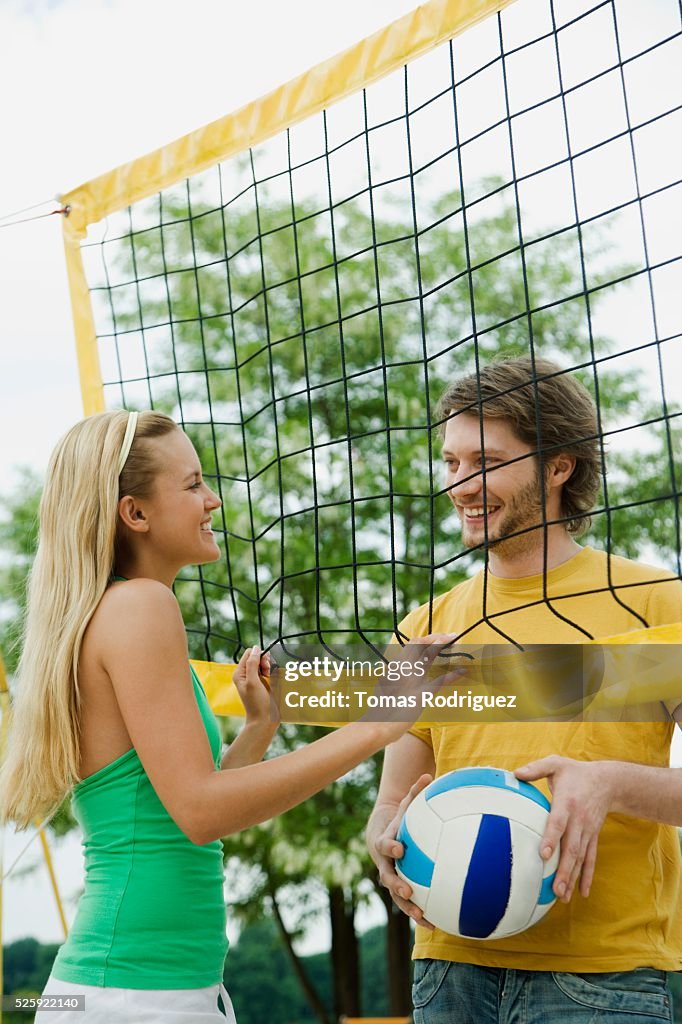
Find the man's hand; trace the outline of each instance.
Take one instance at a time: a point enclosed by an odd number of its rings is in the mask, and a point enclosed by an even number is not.
[[[432,776],[424,773],[412,786],[400,803],[394,817],[390,820],[385,828],[370,846],[370,852],[377,866],[381,885],[387,888],[393,900],[399,908],[421,926],[433,930],[433,926],[424,918],[422,910],[410,900],[412,890],[408,883],[398,875],[395,869],[395,860],[403,856],[404,846],[396,840],[397,832],[404,813],[411,802],[432,780]]]
[[[395,680],[381,680],[376,692],[380,697],[383,692],[391,699],[398,695],[407,701],[394,708],[380,700],[377,707],[366,710],[360,721],[368,722],[373,721],[382,723],[386,733],[386,744],[400,740],[420,715],[422,708],[422,700],[425,693],[435,694],[444,686],[459,679],[467,671],[467,667],[459,665],[450,671],[443,665],[438,665],[437,656],[452,646],[457,634],[435,633],[426,636],[414,638],[402,649],[400,677]]]
[[[588,897],[593,878],[596,860],[598,839],[605,818],[611,807],[611,775],[605,768],[606,762],[587,762],[554,755],[527,764],[515,770],[515,775],[521,780],[531,782],[546,777],[553,798],[551,812],[539,847],[543,860],[548,860],[557,846],[561,842],[561,853],[553,889],[557,897],[567,904],[570,900],[576,883],[580,876],[580,892],[583,897]]]

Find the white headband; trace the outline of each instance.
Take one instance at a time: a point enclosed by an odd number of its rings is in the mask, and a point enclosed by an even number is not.
[[[118,474],[120,476],[129,454],[134,438],[138,416],[138,411],[131,411],[129,414],[127,425],[119,457]]]

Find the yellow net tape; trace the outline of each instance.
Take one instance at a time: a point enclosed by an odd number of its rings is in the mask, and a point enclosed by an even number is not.
[[[629,632],[580,644],[584,649],[606,647],[609,659],[599,669],[595,692],[589,697],[590,714],[603,713],[609,719],[620,716],[624,708],[655,702],[682,700],[682,669],[679,663],[679,646],[682,642],[682,624],[672,624]],[[501,657],[498,649],[494,655],[483,654],[464,683],[489,689],[493,672],[502,673],[505,680],[519,696],[518,710],[515,715],[533,718],[551,716],[551,712],[543,704],[543,697],[550,693],[556,696],[557,659],[548,658],[548,671],[555,674],[542,686],[543,668],[535,651],[510,652]],[[201,661],[191,661],[215,714],[231,716],[244,716],[244,708],[232,681],[235,665]],[[313,718],[316,724],[334,726],[346,724],[335,717],[327,718],[324,712],[318,713]],[[646,657],[628,652],[635,645],[653,645],[653,649]],[[563,708],[564,713],[580,714],[587,705],[583,697],[577,706]],[[316,691],[321,697],[325,691],[323,686]],[[343,685],[352,686],[352,680],[344,680]],[[345,722],[358,716],[348,715]],[[310,722],[311,718],[307,716],[300,720]],[[667,715],[661,704],[661,715]],[[635,662],[637,671],[633,674]]]
[[[232,679],[235,667],[233,664],[220,664],[211,662],[192,660],[192,664],[200,680],[213,711],[218,715],[233,716],[244,716],[244,708]]]
[[[259,143],[379,79],[510,4],[514,0],[432,0],[345,51],[313,68],[256,101],[161,148],[98,177],[61,196],[61,203],[71,209],[63,227],[67,236],[83,237],[88,226],[115,212]]]
[[[372,1017],[354,1018],[344,1016],[340,1018],[342,1024],[410,1024],[411,1017],[401,1016],[403,1017]]]
[[[63,219],[64,241],[84,411],[87,416],[103,410],[105,406],[92,308],[80,251],[80,240],[85,237],[88,226],[119,210],[253,146],[372,83],[513,2],[509,0],[432,0],[338,55],[318,65],[260,99],[161,148],[102,175],[61,196],[62,205],[70,210]]]

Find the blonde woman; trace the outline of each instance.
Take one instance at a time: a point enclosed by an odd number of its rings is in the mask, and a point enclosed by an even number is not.
[[[85,995],[85,1010],[38,1011],[37,1024],[115,1024],[165,1021],[183,1024],[235,1019],[222,980],[226,947],[221,838],[292,808],[406,731],[410,722],[356,722],[291,754],[261,762],[276,727],[269,719],[268,660],[255,646],[245,651],[234,676],[247,711],[245,726],[221,762],[219,730],[197,676],[190,671],[184,625],[171,585],[182,566],[213,562],[221,556],[211,529],[211,515],[222,503],[205,482],[193,444],[172,419],[153,411],[133,412],[101,412],[75,425],[58,444],[50,460],[40,511],[40,541],[29,584],[27,616],[11,738],[0,781],[0,817],[25,829],[73,790],[73,807],[83,832],[86,878],[73,928],[57,956],[44,996]],[[429,662],[453,638],[439,634],[409,645],[404,656]],[[217,1005],[220,991],[226,1014]]]

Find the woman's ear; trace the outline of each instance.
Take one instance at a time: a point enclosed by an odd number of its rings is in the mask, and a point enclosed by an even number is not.
[[[132,496],[127,495],[120,499],[118,506],[118,512],[119,520],[130,530],[137,533],[149,532],[149,523],[142,505],[135,500]]]

